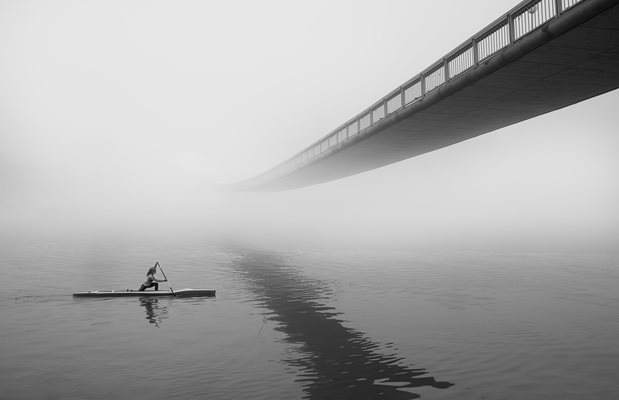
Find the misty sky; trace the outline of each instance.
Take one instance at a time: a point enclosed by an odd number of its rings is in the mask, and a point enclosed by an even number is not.
[[[0,0],[0,231],[3,235],[116,232],[210,232],[274,238],[304,237],[334,242],[350,240],[389,244],[507,242],[611,245],[619,232],[618,91],[459,144],[371,172],[317,186],[281,193],[228,193],[217,191],[217,184],[242,181],[273,167],[315,141],[438,59],[518,3],[514,0],[430,1],[156,1],[49,1]]]

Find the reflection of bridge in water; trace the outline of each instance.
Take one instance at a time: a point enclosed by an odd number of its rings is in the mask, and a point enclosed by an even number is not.
[[[336,318],[338,314],[333,308],[321,303],[330,296],[327,286],[321,282],[305,277],[295,269],[285,265],[276,258],[265,253],[251,253],[239,251],[242,256],[237,265],[240,271],[248,282],[259,303],[270,311],[269,319],[279,324],[275,329],[285,334],[287,342],[298,347],[299,351],[294,357],[284,361],[298,369],[297,381],[302,383],[308,399],[413,399],[421,396],[410,391],[420,387],[449,388],[453,383],[437,381],[422,368],[409,368],[398,356],[381,354],[379,344],[373,342],[362,333],[342,325],[342,321]]]
[[[615,0],[525,0],[431,66],[293,157],[265,173],[234,186],[240,190],[279,190],[305,186],[340,178],[383,166],[438,149],[556,110],[615,89],[619,86],[619,2]]]

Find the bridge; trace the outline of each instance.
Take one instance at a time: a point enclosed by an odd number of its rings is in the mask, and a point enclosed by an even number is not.
[[[525,0],[426,69],[395,89],[367,108],[294,156],[262,174],[233,186],[236,191],[270,191],[291,189],[326,182],[377,168],[438,149],[568,106],[619,88],[619,0]]]

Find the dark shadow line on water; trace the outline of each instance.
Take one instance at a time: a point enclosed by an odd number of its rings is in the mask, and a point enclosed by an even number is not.
[[[421,368],[412,368],[403,364],[403,358],[393,355],[379,353],[380,345],[372,341],[359,331],[343,326],[343,321],[337,318],[340,314],[335,309],[324,304],[333,294],[325,283],[307,277],[294,268],[287,265],[275,254],[235,250],[241,256],[236,267],[247,281],[259,304],[270,310],[269,319],[278,323],[276,330],[286,334],[285,341],[298,347],[298,351],[284,362],[295,367],[298,372],[296,381],[302,385],[305,392],[305,398],[315,399],[416,399],[421,395],[403,389],[430,387],[442,389],[454,386],[449,382],[437,381]]]
[[[33,302],[39,302],[43,301],[47,302],[54,301],[67,301],[67,294],[57,294],[55,295],[22,295],[12,296],[0,297],[0,300],[11,300],[17,302],[19,301],[24,302],[32,301]]]

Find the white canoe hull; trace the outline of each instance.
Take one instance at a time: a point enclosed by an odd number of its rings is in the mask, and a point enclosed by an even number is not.
[[[210,297],[215,296],[217,290],[203,289],[186,289],[174,290],[174,292],[167,290],[150,290],[140,291],[127,289],[122,291],[85,291],[72,293],[74,297],[150,297],[167,297],[165,296],[187,297],[191,296],[196,297]]]

